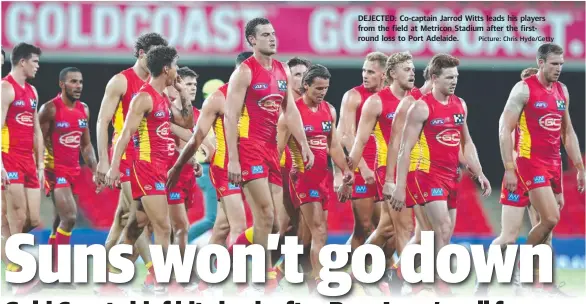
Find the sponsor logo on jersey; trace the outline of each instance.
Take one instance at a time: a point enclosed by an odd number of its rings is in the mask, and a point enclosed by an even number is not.
[[[32,113],[30,112],[23,112],[18,114],[17,114],[15,118],[18,123],[25,126],[30,127],[32,127],[34,123],[34,117]]]
[[[451,147],[458,146],[460,143],[460,133],[458,130],[454,129],[446,129],[436,135],[436,140],[442,144],[448,146],[453,146]]]
[[[507,197],[507,200],[513,202],[519,202],[520,198],[520,195],[518,194],[513,193],[509,193]]]
[[[556,100],[556,102],[558,110],[563,111],[566,109],[566,105],[564,100]]]
[[[432,188],[431,191],[431,196],[442,196],[443,194],[443,189],[441,188]]]
[[[67,180],[63,177],[58,177],[56,182],[61,185],[63,184],[67,184]]]
[[[536,184],[545,183],[545,177],[543,176],[535,176],[533,179],[533,183]]]
[[[322,130],[325,132],[330,132],[332,127],[332,122],[330,121],[324,121],[320,124],[322,124]]]
[[[155,188],[157,191],[161,191],[165,190],[165,184],[161,182],[156,182],[155,184]]]
[[[551,113],[543,116],[539,119],[539,125],[544,129],[550,131],[558,131],[561,129],[562,121],[562,116],[558,114]]]
[[[19,178],[19,176],[18,172],[7,172],[7,176],[9,180],[15,180]]]
[[[180,193],[176,192],[171,192],[169,196],[169,199],[172,200],[179,200],[180,198]]]
[[[87,128],[87,119],[78,119],[78,124],[79,128]]]
[[[78,148],[80,145],[82,133],[81,131],[73,131],[64,134],[59,137],[59,143],[66,147],[71,148]]]
[[[311,125],[308,125],[304,126],[305,133],[306,132],[310,132],[314,130],[313,126]]]
[[[278,87],[278,89],[281,91],[286,91],[287,89],[287,81],[285,80],[279,80],[277,81]]]
[[[316,190],[310,190],[309,192],[309,196],[315,198],[319,198],[319,192]]]
[[[393,113],[388,113],[386,116],[387,119],[394,119],[394,118],[396,114],[395,112],[391,112]]]
[[[66,128],[70,127],[70,124],[67,122],[57,122],[56,124],[56,128]]]
[[[251,87],[255,90],[263,90],[268,89],[268,85],[265,83],[259,83],[255,84]]]
[[[168,121],[164,121],[156,130],[156,134],[160,137],[164,139],[169,139],[170,132],[170,124]]]
[[[25,106],[25,102],[22,100],[19,100],[15,101],[11,104],[18,107],[22,107]]]
[[[543,101],[538,101],[534,103],[534,107],[537,108],[547,108],[548,105],[547,102]]]
[[[271,94],[259,100],[257,103],[260,108],[268,112],[273,113],[277,113],[280,111],[283,98],[281,95],[277,94]]]
[[[130,176],[130,168],[127,168],[126,171],[126,176]]]
[[[460,125],[464,124],[464,114],[461,113],[457,114],[453,114],[454,122],[456,125]]]
[[[252,166],[251,169],[253,175],[256,174],[262,174],[264,171],[264,169],[262,165],[258,165],[256,166]]]
[[[367,188],[366,185],[359,185],[355,186],[355,192],[359,194],[363,194],[367,192]]]
[[[445,123],[444,120],[445,119],[439,118],[435,119],[434,119],[430,121],[430,125],[434,126],[439,125],[443,125]]]

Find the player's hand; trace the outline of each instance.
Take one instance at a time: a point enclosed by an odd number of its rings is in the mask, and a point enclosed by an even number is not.
[[[336,190],[338,200],[342,203],[343,203],[351,199],[352,193],[352,187],[347,185],[342,185]]]
[[[515,170],[507,170],[506,169],[504,178],[505,184],[505,188],[510,192],[515,192],[517,188],[518,184],[517,186],[518,181],[517,177],[514,171]]]
[[[349,168],[353,168],[353,163],[352,159],[348,156],[345,157],[345,158]]]
[[[178,74],[174,82],[174,86],[175,88],[178,92],[182,92],[184,90],[185,86],[185,85],[182,79]]]
[[[178,181],[181,171],[182,170],[178,169],[174,164],[169,171],[167,173],[167,177],[166,188],[169,189],[173,189],[176,185]]]
[[[560,194],[556,195],[556,197],[558,205],[560,212],[563,209],[565,202],[563,194]]]
[[[44,168],[37,168],[37,172],[39,184],[42,188],[44,184]]]
[[[229,182],[235,185],[240,185],[242,181],[242,175],[240,163],[239,161],[229,161],[228,164],[228,176]]]
[[[308,169],[308,170],[312,168],[314,163],[314,156],[309,146],[304,147],[306,148],[302,148],[302,153],[303,161],[305,165],[306,169]]]
[[[579,193],[584,193],[585,187],[585,170],[583,169],[579,169],[577,175],[577,185]]]
[[[117,167],[112,166],[107,172],[105,178],[105,185],[106,185],[111,188],[118,187],[120,183],[120,179],[121,175],[118,167]]]
[[[200,164],[196,162],[194,165],[194,169],[195,177],[198,178],[202,176],[203,174],[203,166]]]
[[[405,199],[406,195],[404,187],[395,187],[395,188],[391,196],[391,206],[394,210],[399,212],[400,211],[405,207]]]
[[[367,167],[365,168],[361,168],[360,171],[361,175],[367,184],[374,184],[375,182],[375,175],[374,171]]]
[[[383,186],[383,191],[382,189],[383,195],[384,202],[390,204],[392,200],[392,196],[394,191],[396,187],[396,184],[393,182],[395,181],[385,181],[385,183]]]
[[[108,162],[100,160],[98,163],[95,174],[94,182],[97,186],[104,185],[106,182],[106,175],[109,169],[109,165]]]
[[[7,172],[3,166],[1,168],[1,183],[2,187],[5,187],[10,184],[10,180],[8,178]]]
[[[335,192],[339,192],[338,191],[343,185],[343,179],[344,179],[343,175],[338,173],[339,174],[334,174],[334,179],[333,183],[334,189]]]
[[[354,178],[355,180],[354,174],[350,169],[346,169],[345,171],[344,169],[343,183],[348,186],[352,186],[354,183]]]
[[[482,172],[480,176],[478,176],[478,181],[480,184],[481,188],[483,191],[483,196],[485,196],[486,197],[490,195],[492,190],[491,187],[490,183],[483,173],[482,175]]]

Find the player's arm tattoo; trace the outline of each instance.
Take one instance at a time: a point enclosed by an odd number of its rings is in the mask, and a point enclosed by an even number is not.
[[[502,160],[506,170],[514,170],[515,166],[513,156],[512,132],[515,128],[519,120],[521,113],[529,98],[529,89],[527,85],[524,81],[519,81],[513,88],[506,103],[504,110],[499,120],[499,141]]]
[[[400,188],[406,188],[406,181],[410,160],[410,153],[418,139],[424,124],[429,115],[429,110],[424,101],[416,101],[410,108],[407,113],[407,117],[403,131],[403,135],[398,155],[397,170],[396,186]]]
[[[402,142],[403,131],[405,124],[407,113],[410,107],[416,100],[411,96],[405,96],[399,104],[396,110],[396,113],[392,123],[391,130],[391,135],[389,139],[387,154],[387,164],[385,180],[386,181],[393,183],[395,182],[395,169],[399,152],[401,142]]]
[[[85,163],[86,163],[93,173],[95,173],[97,166],[97,161],[95,151],[93,146],[91,142],[91,137],[89,127],[90,116],[90,112],[88,106],[83,102],[84,110],[87,116],[87,126],[84,131],[82,135],[81,142],[81,152]]]
[[[567,153],[574,166],[578,169],[584,169],[584,165],[581,154],[579,145],[579,141],[572,124],[571,118],[569,114],[569,104],[570,100],[569,96],[569,92],[566,86],[562,84],[562,85],[566,99],[566,109],[562,118],[562,127],[561,138]]]
[[[376,125],[377,120],[382,110],[381,100],[377,93],[368,98],[364,104],[356,133],[350,154],[350,158],[352,161],[353,169],[355,169],[363,158],[362,155],[365,147]]]

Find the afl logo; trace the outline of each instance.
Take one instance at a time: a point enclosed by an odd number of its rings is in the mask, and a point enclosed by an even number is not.
[[[60,144],[61,144],[66,147],[71,148],[78,148],[80,145],[82,132],[80,131],[74,131],[67,133],[60,136],[59,139]]]
[[[18,114],[17,114],[15,118],[18,123],[25,126],[30,127],[32,127],[33,126],[34,118],[32,113],[30,112],[23,112]]]
[[[165,122],[159,126],[156,130],[157,135],[162,138],[164,139],[168,139],[170,126],[169,122]]]
[[[542,101],[537,101],[534,105],[535,108],[547,108],[547,106],[548,106],[546,102]]]
[[[436,140],[442,144],[448,146],[454,147],[459,145],[460,143],[460,133],[458,130],[454,129],[446,129],[436,135]]]
[[[430,122],[431,125],[434,126],[439,125],[443,125],[445,123],[444,120],[445,119],[437,118],[439,119],[435,119]]]
[[[154,116],[157,118],[163,118],[165,116],[165,112],[163,111],[160,111],[156,112]]]
[[[393,112],[386,115],[387,120],[388,119],[394,119],[394,118],[396,114],[397,113]]]
[[[539,120],[539,125],[544,129],[550,131],[558,131],[561,129],[562,119],[561,115],[557,114],[550,113],[541,117]]]
[[[281,104],[283,100],[283,96],[276,94],[271,94],[259,100],[257,104],[262,109],[268,112],[272,113],[279,112],[281,107]]]
[[[254,90],[264,90],[268,88],[268,85],[265,83],[256,83],[258,84],[254,84],[253,87]]]
[[[16,100],[18,101],[14,101],[12,104],[15,106],[21,107],[25,106],[25,102],[22,100]]]

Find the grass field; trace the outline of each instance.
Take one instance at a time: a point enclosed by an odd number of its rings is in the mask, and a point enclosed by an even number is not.
[[[555,274],[557,284],[563,284],[562,291],[571,295],[582,297],[586,296],[586,282],[585,278],[586,272],[584,269],[560,269]],[[98,285],[88,284],[75,285],[75,289],[54,287],[50,288],[45,288],[35,295],[55,296],[65,294],[69,296],[94,296],[94,288]],[[146,275],[146,270],[143,265],[137,263],[135,279],[122,287],[129,292],[129,295],[142,296],[140,289]],[[382,295],[375,285],[361,286],[354,284],[349,296],[378,296]],[[471,296],[474,289],[474,278],[472,274],[467,281],[453,286],[453,291],[456,296]],[[290,295],[303,296],[308,294],[307,287],[303,284],[289,284],[284,279],[281,284],[284,293]],[[492,285],[490,291],[490,296],[508,296],[512,295],[512,288],[497,284]],[[230,281],[231,277],[230,275],[227,281],[224,285],[223,292],[223,296],[236,296],[236,286]],[[2,287],[3,293],[8,289],[4,280],[4,271],[2,271]]]

